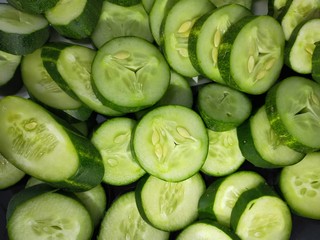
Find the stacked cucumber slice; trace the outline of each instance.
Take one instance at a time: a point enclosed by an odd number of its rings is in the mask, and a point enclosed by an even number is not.
[[[293,230],[295,216],[318,222],[320,218],[320,162],[320,4],[319,0],[275,0],[266,2],[267,14],[258,14],[256,9],[260,1],[240,0],[67,0],[33,1],[9,0],[0,4],[0,190],[12,195],[11,186],[21,190],[10,199],[6,214],[7,234],[12,240],[21,239],[98,239],[270,239],[289,240]]]

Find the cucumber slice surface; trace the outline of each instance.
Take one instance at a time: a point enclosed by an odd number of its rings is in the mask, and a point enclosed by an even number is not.
[[[223,41],[221,42],[218,53],[218,68],[222,77],[226,84],[249,94],[258,95],[266,92],[277,80],[280,74],[284,61],[284,54],[285,39],[281,25],[273,17],[265,15],[255,16],[242,17],[238,22],[232,25],[224,35]],[[242,56],[240,60],[238,56]]]
[[[209,0],[218,8],[219,8],[225,5],[232,4],[237,4],[245,7],[250,10],[252,9],[252,5],[253,1],[251,0]]]
[[[294,165],[285,167],[281,170],[279,181],[279,186],[282,194],[285,200],[294,213],[300,216],[313,219],[320,220],[320,205],[319,207],[320,195],[319,179],[320,173],[320,155],[319,151],[314,153],[308,153],[301,161]]]
[[[17,168],[10,162],[0,153],[0,190],[3,189],[7,188],[15,184],[21,180],[25,175],[25,173],[19,169]]]
[[[138,123],[134,131],[132,143],[134,156],[146,172],[161,179],[169,181],[181,181],[186,179],[198,172],[205,161],[208,150],[208,137],[206,128],[202,120],[198,114],[189,108],[177,105],[169,105],[156,108],[144,115]]]
[[[137,208],[135,196],[135,192],[131,191],[121,195],[115,200],[107,211],[100,226],[97,240],[120,239],[127,239],[125,238],[134,239],[147,240],[151,239],[158,240],[165,240],[169,239],[169,233],[155,228],[143,220]]]
[[[146,221],[153,226],[164,231],[168,231],[169,232],[181,230],[196,220],[198,215],[197,206],[199,200],[205,189],[205,184],[201,174],[196,174],[191,177],[183,181],[177,182],[168,182],[152,176],[147,176],[139,181],[136,191],[136,200],[139,212],[144,219]]]
[[[304,153],[318,150],[320,147],[320,141],[319,137],[320,131],[320,124],[319,120],[320,112],[320,107],[319,103],[320,95],[320,85],[312,80],[302,77],[296,76],[292,76],[281,81],[268,92],[266,100],[266,110],[271,126],[281,141],[282,142],[289,147],[299,152],[303,152]]]
[[[20,55],[16,55],[12,54],[2,51],[0,51],[0,69],[1,73],[0,80],[0,87],[4,85],[10,81],[12,78],[13,80],[14,75],[20,64],[22,56]]]
[[[92,69],[93,87],[98,98],[106,105],[116,110],[123,112],[134,112],[153,105],[164,96],[170,82],[170,69],[159,49],[148,41],[137,37],[120,37],[109,41],[98,50],[93,62]]]
[[[200,0],[196,1],[190,0],[181,0],[174,4],[168,13],[163,21],[160,34],[163,38],[161,40],[161,46],[168,62],[172,69],[173,69],[180,74],[187,77],[194,77],[200,74],[196,70],[191,63],[189,56],[188,49],[188,40],[191,29],[194,24],[196,20],[204,14],[215,8],[215,7],[210,1],[206,0]]]

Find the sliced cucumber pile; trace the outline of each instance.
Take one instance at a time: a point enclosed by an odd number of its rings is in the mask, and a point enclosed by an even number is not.
[[[308,236],[293,236],[304,233],[296,229],[301,220],[320,224],[319,193],[320,183],[320,0],[272,0],[268,1],[236,0],[27,0],[0,1],[0,204],[6,215],[4,232],[10,240],[57,239],[137,239],[141,240],[224,239],[288,240],[293,238],[309,240]]]

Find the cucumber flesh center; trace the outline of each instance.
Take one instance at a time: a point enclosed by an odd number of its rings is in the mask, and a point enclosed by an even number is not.
[[[320,180],[318,174],[318,172],[309,171],[302,174],[295,176],[292,177],[292,184],[298,196],[301,196],[302,198],[306,197],[310,198],[314,198],[318,199],[320,194]]]
[[[188,58],[189,57],[188,50],[188,40],[190,33],[192,27],[197,19],[198,18],[194,18],[184,22],[179,26],[178,30],[174,33],[173,38],[173,45],[180,57],[184,58]]]

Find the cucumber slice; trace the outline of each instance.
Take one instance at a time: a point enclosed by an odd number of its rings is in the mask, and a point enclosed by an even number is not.
[[[257,167],[268,168],[278,168],[294,164],[298,162],[303,158],[305,154],[295,151],[287,146],[281,142],[279,138],[271,126],[265,109],[265,105],[261,106],[257,112],[247,121],[237,129],[238,136],[239,140],[239,145],[242,153],[245,157],[250,162]]]
[[[106,213],[100,226],[97,240],[118,239],[128,239],[151,240],[149,239],[158,240],[165,240],[169,239],[169,233],[155,228],[150,225],[143,220],[138,211],[135,197],[135,193],[132,191],[119,196],[112,204]]]
[[[42,103],[53,108],[60,109],[76,109],[81,107],[82,103],[78,100],[73,98],[66,93],[59,86],[51,77],[45,68],[42,61],[41,54],[42,48],[39,48],[32,53],[27,55],[22,58],[21,67],[22,78],[24,85],[31,96]]]
[[[319,102],[320,96],[320,85],[312,80],[303,77],[293,76],[283,80],[276,85],[268,92],[265,105],[268,118],[274,131],[282,143],[299,152],[306,153],[312,151],[316,151],[320,149],[320,141],[319,137],[320,131],[320,123],[319,119],[320,113],[320,106]]]
[[[302,74],[308,74],[312,73],[312,57],[315,47],[316,42],[320,41],[320,29],[319,31],[320,24],[320,19],[313,19],[300,23],[302,24],[298,25],[292,33],[285,48],[285,63],[296,72]]]
[[[198,172],[205,161],[208,149],[208,137],[206,128],[199,115],[191,109],[177,105],[169,105],[156,108],[144,115],[137,125],[134,132],[132,141],[133,151],[135,157],[146,172],[159,178],[168,181],[181,181],[186,179]]]
[[[188,46],[188,50],[191,62],[195,68],[199,72],[208,78],[212,80],[220,83],[224,83],[219,71],[217,62],[218,58],[218,50],[222,39],[224,34],[231,25],[236,22],[243,17],[253,14],[248,9],[240,5],[236,4],[230,4],[228,5],[219,7],[211,12],[204,15],[196,21],[194,25],[191,30],[189,38]]]
[[[171,8],[163,21],[160,34],[163,38],[161,41],[161,45],[165,56],[171,68],[180,74],[187,77],[195,77],[199,74],[190,62],[188,50],[188,40],[191,29],[194,24],[196,20],[204,14],[214,9],[216,7],[207,0],[200,0],[196,1],[190,0],[180,0]]]
[[[5,95],[9,95],[14,94],[19,91],[22,87],[22,83],[20,71],[20,65],[22,56],[20,55],[16,55],[12,54],[2,51],[0,51],[0,73],[1,71],[0,80],[0,94]]]
[[[271,188],[271,187],[265,184],[262,184],[257,187],[249,190],[241,194],[232,211],[231,220],[231,225],[237,235],[242,239],[261,239],[270,240],[274,239],[285,240],[289,239],[291,234],[292,224],[291,214],[289,209],[285,202],[279,197],[275,193]]]
[[[23,55],[31,53],[44,44],[48,40],[49,36],[49,25],[47,20],[41,15],[36,15],[23,12],[16,9],[10,5],[5,3],[0,3],[0,45],[0,50],[9,53],[16,55]]]
[[[315,47],[312,56],[312,72],[311,72],[313,80],[314,80],[319,83],[320,83],[320,41],[315,43]]]
[[[177,240],[200,240],[205,239],[212,240],[216,239],[223,240],[240,240],[240,238],[233,232],[230,229],[223,226],[216,222],[207,220],[202,220],[204,221],[198,221],[193,223],[181,231],[176,239]]]
[[[82,39],[90,37],[98,21],[101,11],[102,1],[98,0],[59,0],[56,5],[45,12],[45,16],[48,21],[59,34],[65,37],[75,39]]]
[[[264,93],[275,83],[279,76],[283,65],[283,56],[285,41],[283,31],[280,24],[271,16],[263,15],[258,16],[248,16],[244,17],[230,27],[224,35],[223,41],[221,42],[218,53],[218,68],[223,79],[228,85],[247,93],[256,95]]]
[[[149,14],[151,10],[153,5],[154,5],[155,0],[141,0],[141,2],[147,13]]]
[[[12,186],[21,180],[25,175],[25,173],[19,169],[17,168],[10,162],[0,153],[0,190],[3,189],[7,188]]]
[[[155,41],[160,47],[161,44],[161,27],[162,23],[169,11],[178,0],[155,0],[149,14],[150,28]]]
[[[130,145],[132,132],[137,122],[131,118],[121,117],[108,120],[102,123],[93,133],[91,140],[99,151],[102,157],[105,168],[103,182],[113,185],[126,185],[134,182],[144,175],[146,173],[135,160],[132,154]]]
[[[118,111],[127,112],[134,112],[153,105],[164,96],[170,82],[170,70],[168,65],[158,48],[149,42],[137,37],[121,37],[111,40],[98,50],[93,62],[92,69],[93,87],[99,99],[106,105]]]
[[[74,191],[82,191],[90,189],[99,184],[102,179],[104,170],[100,154],[89,140],[66,127],[52,117],[52,115],[39,105],[29,100],[14,96],[9,96],[0,100],[0,108],[1,112],[0,117],[0,142],[1,140],[0,152],[14,165],[26,173],[43,181],[48,182],[52,185]]]
[[[48,10],[56,5],[59,0],[7,0],[8,3],[17,9],[22,10],[20,11],[27,12],[33,14],[41,14]]]
[[[117,5],[128,7],[142,3],[141,2],[141,0],[107,0],[107,1]]]
[[[268,3],[268,14],[276,19],[279,17],[289,2],[293,0],[269,0]]]
[[[237,4],[245,7],[250,10],[252,9],[253,1],[251,0],[209,0],[218,8],[219,8],[226,5],[231,4]]]
[[[259,185],[266,182],[264,178],[256,172],[250,171],[239,171],[225,177],[217,179],[217,180],[210,184],[205,193],[200,197],[198,208],[200,220],[201,219],[207,218],[215,220],[224,225],[229,227],[231,218],[232,211],[239,197],[242,193]]]
[[[302,22],[306,20],[314,18],[318,18],[320,15],[320,2],[317,0],[306,0],[302,1],[298,0],[289,0],[291,1],[287,1],[286,5],[282,12],[278,18],[278,19],[282,26],[286,41],[287,39],[288,41],[290,37],[295,28]]]
[[[7,218],[8,222],[7,226],[9,238],[17,240],[29,238],[37,240],[46,238],[61,239],[74,239],[85,240],[90,239],[93,233],[93,225],[89,213],[85,207],[77,200],[45,185],[45,183],[22,190],[18,193],[10,200],[7,213]]]
[[[295,214],[307,218],[315,219],[320,220],[320,207],[319,203],[320,199],[320,188],[319,184],[320,168],[320,155],[319,151],[314,153],[308,153],[301,161],[294,165],[285,167],[281,171],[279,179],[279,187],[282,194],[285,200],[294,213]]]
[[[170,232],[180,230],[184,228],[196,220],[198,215],[197,206],[200,196],[205,192],[205,184],[203,179],[200,174],[195,174],[195,175],[183,181],[177,182],[168,182],[152,176],[147,176],[141,180],[140,180],[136,189],[136,199],[139,212],[144,219],[153,226],[164,231],[168,231]]]
[[[250,99],[244,93],[234,89],[228,86],[215,83],[209,83],[199,88],[197,100],[197,107],[200,114],[207,127],[212,130],[217,131],[227,131],[233,129],[237,127],[241,124],[248,118],[251,113],[252,105]]]
[[[207,156],[204,164],[201,168],[201,171],[210,176],[220,177],[228,175],[234,172],[241,166],[245,159],[240,150],[238,142],[237,132],[236,128],[228,131],[218,132],[208,129],[209,145],[208,155]]]
[[[131,6],[122,6],[114,4],[109,1],[104,1],[102,6],[102,10],[97,24],[91,36],[91,38],[95,46],[98,48],[102,47],[103,44],[117,37],[129,36],[133,36],[140,37],[148,41],[152,42],[153,40],[149,24],[149,18],[147,13],[142,4],[138,4]]]

